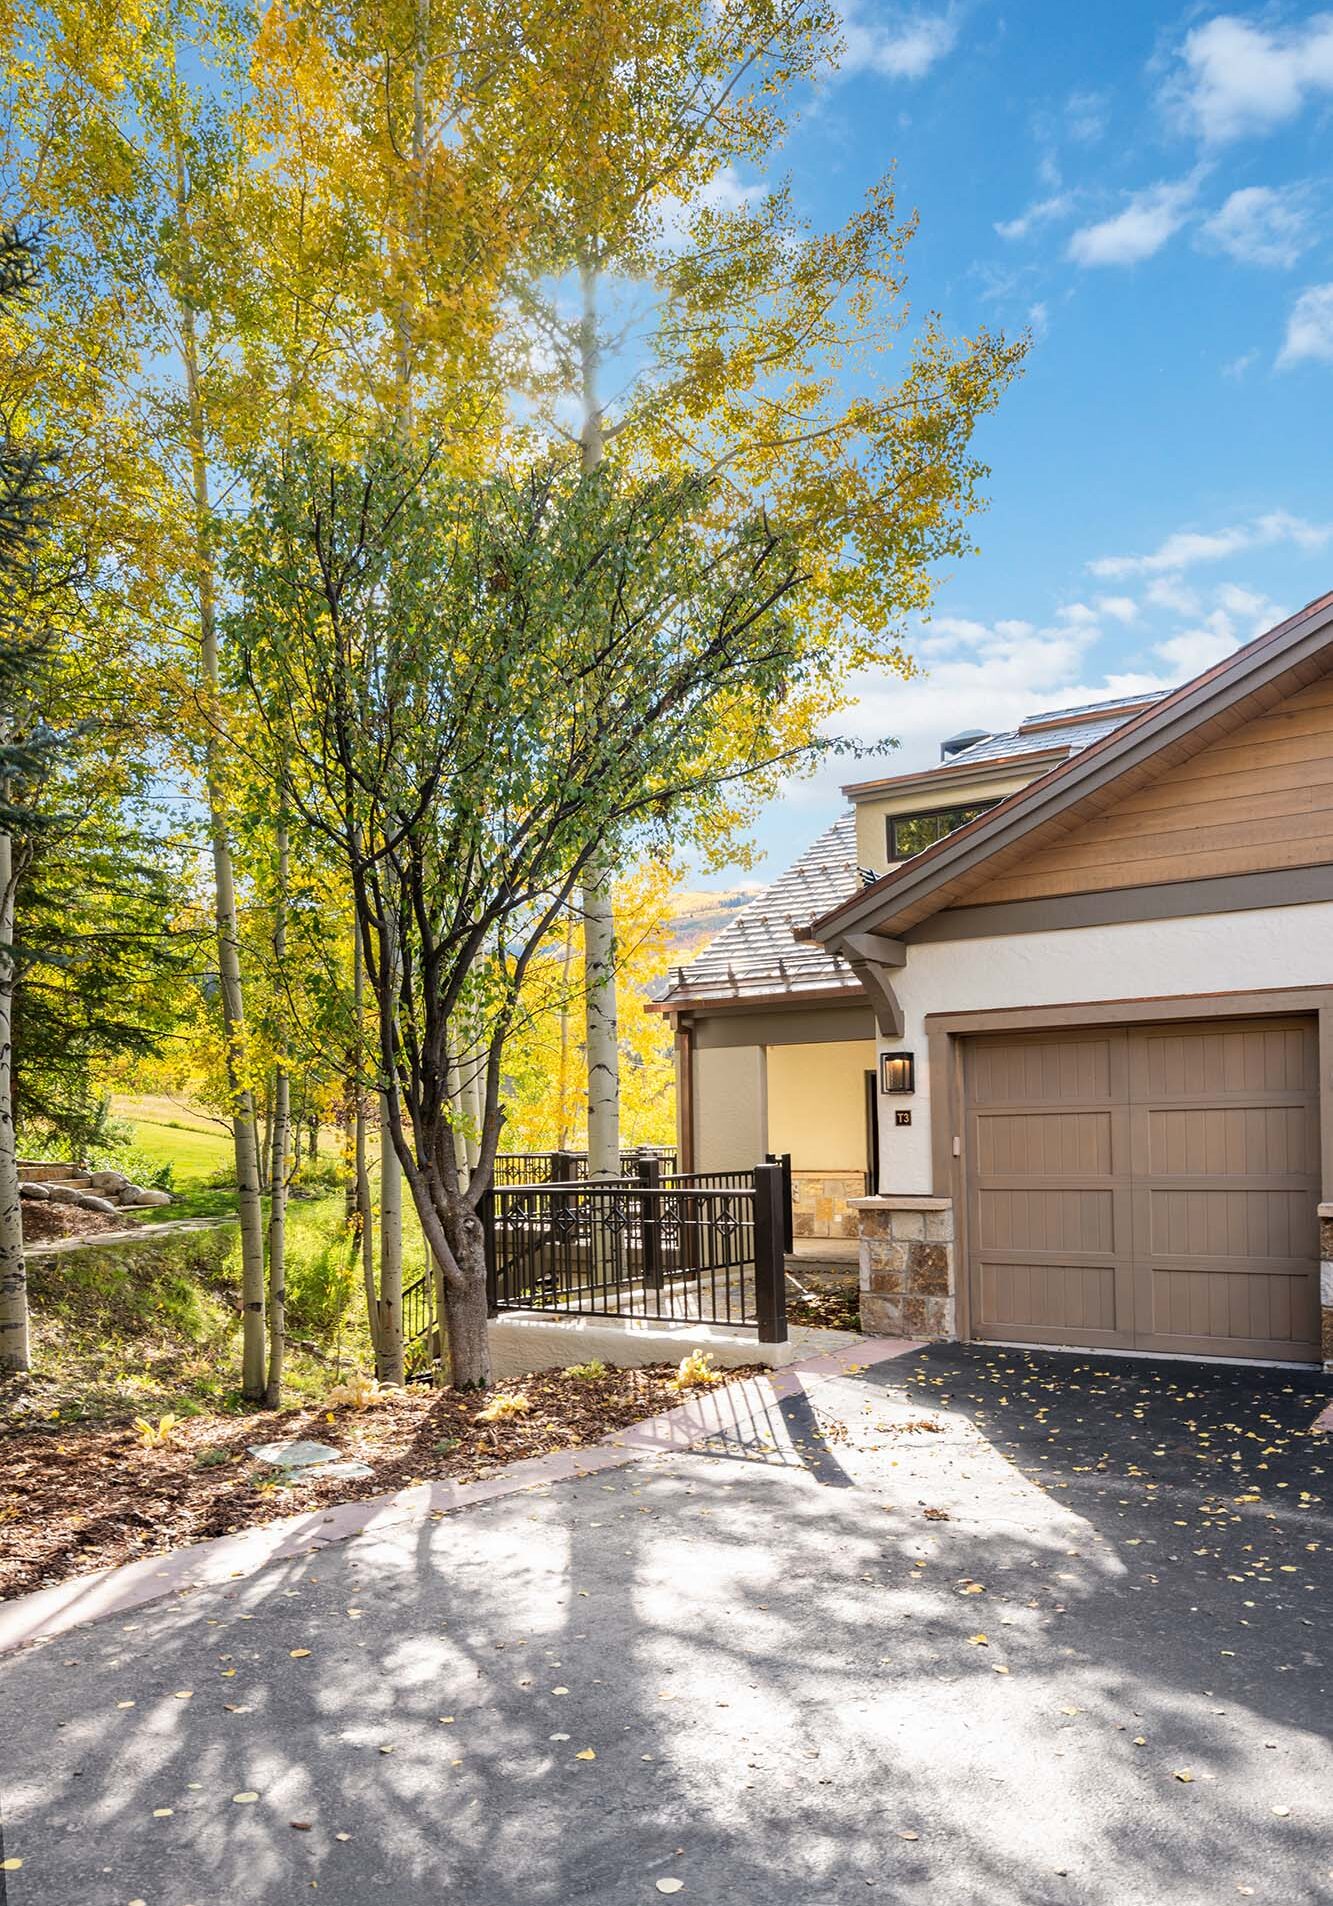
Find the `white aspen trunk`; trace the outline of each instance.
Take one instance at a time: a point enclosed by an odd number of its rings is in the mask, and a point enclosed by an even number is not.
[[[590,1179],[620,1176],[619,1061],[616,992],[616,940],[609,871],[599,867],[589,872],[583,888],[587,1065],[588,1085],[588,1175]]]
[[[281,1051],[283,1027],[279,1027],[279,1054],[273,1079],[268,1270],[268,1362],[265,1400],[270,1409],[280,1408],[285,1354],[285,1232],[290,1115],[290,1082]],[[285,969],[287,935],[287,902],[289,879],[289,840],[285,820],[280,820],[277,832],[278,878],[273,946],[276,972],[280,989]]]
[[[569,1148],[569,1080],[572,1037],[572,1018],[569,995],[573,962],[574,940],[572,917],[567,914],[565,919],[562,964],[562,987],[559,1026],[559,1050],[557,1084],[557,1118],[556,1149],[562,1151]]]
[[[469,1154],[464,1125],[467,1115],[459,1060],[451,1053],[448,1058],[446,1084],[453,1116],[451,1135],[460,1191],[465,1191],[470,1183]]]
[[[481,1128],[484,1110],[484,1082],[483,1078],[484,1058],[476,1046],[472,1046],[463,1059],[462,1100],[467,1120],[466,1149],[469,1183],[475,1173],[480,1159],[481,1141]]]
[[[187,302],[182,305],[182,359],[185,370],[203,678],[211,701],[205,746],[205,776],[214,877],[220,987],[237,1180],[242,1262],[242,1393],[248,1401],[263,1401],[266,1388],[265,1256],[259,1158],[253,1096],[245,1078],[245,1025],[233,861],[223,788],[218,724],[214,718],[220,686],[207,456],[194,307]],[[174,152],[178,235],[186,256],[192,256],[184,159],[178,136]]]
[[[402,1384],[405,1378],[402,1301],[402,1168],[391,1135],[397,1088],[391,1075],[381,1098],[380,1251],[378,1373],[382,1382]],[[383,956],[384,980],[390,999],[396,997],[399,975],[396,920],[390,911],[386,916]]]
[[[599,858],[590,863],[582,885],[585,961],[585,1019],[588,1086],[587,1115],[588,1178],[620,1176],[618,1025],[615,986],[616,950],[611,869]],[[580,267],[582,310],[579,337],[582,412],[581,457],[584,473],[594,472],[604,461],[603,423],[599,388],[600,366],[597,299],[599,270],[590,259]]]
[[[25,1372],[31,1367],[25,1257],[12,1096],[13,1082],[12,1026],[14,981],[15,880],[11,837],[0,832],[0,1378]]]
[[[355,1027],[354,1050],[354,1204],[370,1335],[377,1368],[379,1360],[379,1321],[374,1262],[373,1212],[368,1165],[366,1107],[362,1075],[363,1048],[362,1023],[364,1004],[364,954],[359,916],[354,922],[353,969],[353,996]]]

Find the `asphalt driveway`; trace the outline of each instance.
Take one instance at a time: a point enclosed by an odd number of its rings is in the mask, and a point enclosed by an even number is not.
[[[1283,1906],[1333,1900],[1330,1503],[1333,1438],[1308,1434],[1328,1387],[1312,1376],[947,1348],[807,1384],[758,1435],[569,1482],[271,1566],[256,1577],[97,1624],[0,1663],[0,1766],[9,1906],[209,1906],[453,1902],[459,1906],[638,1905],[672,1892],[687,1906],[817,1906],[878,1898],[934,1906],[1053,1902],[1203,1906],[1244,1897]]]

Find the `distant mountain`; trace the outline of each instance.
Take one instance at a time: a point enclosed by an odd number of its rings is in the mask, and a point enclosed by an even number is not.
[[[716,937],[763,888],[762,883],[750,883],[725,890],[685,892],[677,896],[672,944],[673,956],[682,960],[691,957]]]

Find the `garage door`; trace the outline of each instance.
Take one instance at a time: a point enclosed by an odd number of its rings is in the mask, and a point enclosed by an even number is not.
[[[1319,1146],[1317,1044],[1313,1020],[1156,1025],[1069,1033],[977,1038],[965,1046],[967,1225],[972,1335],[986,1339],[1308,1361],[1317,1360]]]

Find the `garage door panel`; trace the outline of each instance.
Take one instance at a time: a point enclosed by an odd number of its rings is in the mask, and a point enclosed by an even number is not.
[[[979,1244],[982,1250],[1002,1249],[1110,1254],[1116,1250],[1114,1193],[1110,1185],[1103,1189],[1028,1186],[1020,1188],[983,1188],[978,1202]]]
[[[1203,1097],[1220,1094],[1311,1093],[1317,1090],[1317,1049],[1307,1030],[1297,1022],[1277,1025],[1268,1022],[1224,1028],[1201,1026],[1142,1030],[1134,1034],[1130,1052],[1131,1092],[1137,1100]]]
[[[1276,1105],[1250,1106],[1169,1107],[1144,1110],[1146,1156],[1134,1159],[1135,1169],[1153,1177],[1316,1175],[1319,1168],[1317,1128],[1309,1115],[1309,1103],[1303,1100]]]
[[[1123,1067],[1123,1038],[1116,1033],[1087,1039],[1023,1038],[990,1042],[976,1052],[971,1091],[976,1106],[1007,1104],[1023,1108],[1052,1103],[1064,1107],[1076,1102],[1100,1103],[1117,1096]]]
[[[1317,1223],[1314,1200],[1309,1189],[1281,1191],[1265,1187],[1245,1189],[1234,1186],[1205,1188],[1149,1187],[1135,1192],[1148,1203],[1146,1255],[1200,1256],[1205,1258],[1272,1259],[1313,1258],[1317,1242]]]
[[[982,1314],[987,1321],[979,1334],[1001,1337],[1036,1333],[1034,1341],[1069,1340],[1070,1332],[1083,1341],[1109,1343],[1117,1338],[1116,1266],[1109,1262],[1098,1265],[1058,1262],[1001,1262],[983,1257],[979,1265]]]
[[[1303,1265],[1257,1275],[1240,1269],[1236,1270],[1153,1266],[1147,1267],[1139,1310],[1145,1313],[1147,1330],[1154,1338],[1169,1339],[1172,1348],[1203,1353],[1253,1355],[1255,1343],[1268,1347],[1261,1353],[1288,1359],[1311,1341],[1317,1324],[1313,1282]]]
[[[1305,1360],[1317,1358],[1317,1206],[1320,1182],[1317,1051],[1313,1020],[1295,1019],[1117,1029],[1087,1034],[1013,1036],[972,1043],[966,1058],[968,1206],[973,1331],[983,1337]]]
[[[991,1113],[977,1119],[977,1154],[981,1171],[988,1177],[1018,1174],[1048,1177],[1106,1176],[1112,1171],[1112,1116],[1109,1110]]]

